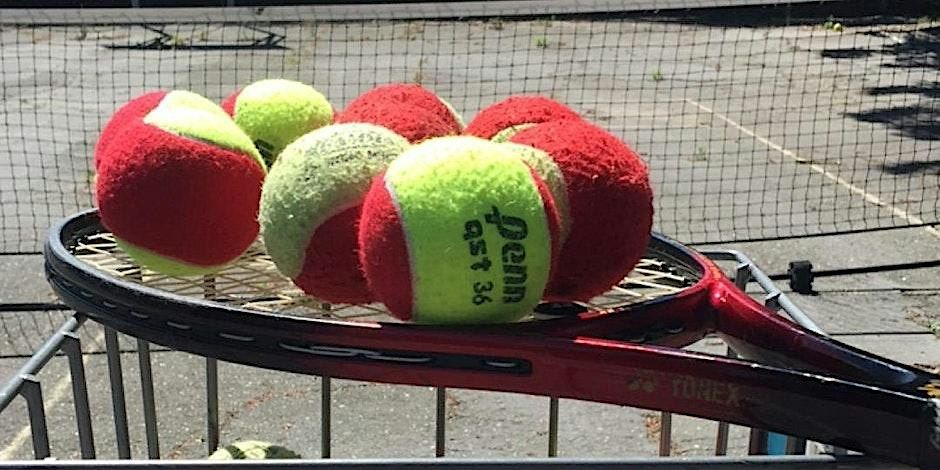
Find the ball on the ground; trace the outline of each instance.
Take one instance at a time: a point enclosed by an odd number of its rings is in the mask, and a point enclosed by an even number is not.
[[[473,137],[462,136],[433,139],[410,148],[391,163],[385,173],[374,181],[364,201],[359,230],[360,259],[371,290],[393,315],[406,321],[437,324],[485,324],[517,321],[532,311],[542,297],[558,249],[559,219],[549,188],[530,167],[507,147]]]
[[[213,460],[251,460],[274,459],[301,459],[301,455],[285,447],[276,445],[269,442],[252,440],[244,440],[235,442],[227,446],[218,449],[207,458]]]
[[[273,164],[284,147],[306,133],[329,124],[333,121],[334,115],[333,108],[324,95],[310,85],[288,79],[263,79],[252,83],[230,94],[222,103],[222,107],[232,116],[238,126],[251,138],[269,166]]]
[[[95,197],[102,224],[116,237],[118,243],[139,265],[170,275],[192,275],[209,273],[221,269],[244,253],[257,236],[259,228],[257,217],[262,182],[266,172],[265,165],[250,139],[219,106],[190,92],[171,91],[142,116],[131,119],[113,134],[99,161]]]
[[[389,163],[409,146],[408,141],[392,131],[372,124],[350,123],[330,125],[308,133],[286,147],[267,177],[263,187],[260,214],[263,238],[268,253],[281,273],[288,277],[307,294],[330,302],[341,303],[365,303],[374,301],[359,264],[357,238],[357,226],[363,200],[372,180],[386,168]]]
[[[653,214],[653,195],[646,165],[628,145],[610,133],[583,120],[567,120],[547,122],[521,131],[511,138],[511,142],[535,147],[548,153],[561,170],[567,190],[571,227],[546,294],[546,299],[562,301],[585,301],[607,291],[629,273],[644,254],[651,233]]]
[[[580,119],[579,114],[569,107],[559,102],[544,96],[536,95],[515,95],[490,105],[480,111],[466,127],[465,134],[501,142],[507,141],[516,133],[526,128],[542,123],[557,120]]]

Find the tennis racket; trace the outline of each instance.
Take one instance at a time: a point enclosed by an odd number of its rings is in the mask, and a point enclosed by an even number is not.
[[[524,321],[512,324],[457,328],[400,323],[384,312],[380,305],[328,305],[305,296],[276,270],[260,245],[255,246],[234,265],[210,277],[174,278],[142,270],[119,250],[93,210],[70,217],[53,228],[45,248],[47,279],[67,305],[118,331],[168,347],[232,362],[293,372],[388,383],[504,391],[602,402],[673,412],[762,429],[821,442],[924,468],[940,468],[940,377],[872,354],[801,327],[762,305],[735,286],[710,259],[676,242],[654,233],[644,258],[627,279],[608,293],[585,304],[543,304]],[[709,334],[717,334],[747,360],[680,350]]]

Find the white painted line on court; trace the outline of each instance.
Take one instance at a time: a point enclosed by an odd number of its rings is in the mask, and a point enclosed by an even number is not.
[[[844,187],[851,192],[860,196],[866,201],[872,204],[890,209],[893,215],[914,225],[924,225],[924,220],[882,200],[878,197],[827,170],[820,165],[813,163],[807,163],[809,168]],[[717,117],[741,132],[754,138],[764,144],[797,162],[806,164],[806,160],[800,157],[795,153],[760,135],[718,112],[689,98],[685,98],[685,101]],[[931,226],[926,226],[924,230],[936,237],[940,238],[940,231]]]
[[[65,398],[69,392],[71,383],[70,374],[67,374],[56,382],[47,398],[44,397],[44,407],[47,411],[57,404]],[[17,433],[10,444],[0,451],[0,461],[5,460],[11,460],[14,453],[18,451],[31,435],[31,428],[28,423]],[[104,339],[104,329],[92,340],[96,343],[101,343]],[[83,356],[83,365],[87,367],[87,361],[90,355]]]

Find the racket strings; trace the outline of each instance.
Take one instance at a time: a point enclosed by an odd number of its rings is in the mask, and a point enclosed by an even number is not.
[[[114,277],[177,295],[208,300],[244,309],[267,313],[334,320],[398,322],[380,303],[362,305],[332,304],[305,294],[277,270],[260,241],[251,246],[243,256],[219,272],[205,276],[170,276],[141,267],[119,248],[113,235],[106,231],[78,236],[68,245],[78,260]],[[674,263],[658,258],[655,252],[649,252],[623,281],[604,294],[579,304],[586,308],[601,309],[627,307],[677,293],[693,284],[696,278]],[[528,321],[537,318],[530,314]]]

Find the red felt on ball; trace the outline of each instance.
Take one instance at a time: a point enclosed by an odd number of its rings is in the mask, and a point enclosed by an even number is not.
[[[489,106],[480,111],[466,127],[464,134],[471,135],[487,139],[491,139],[500,132],[510,127],[525,124],[535,124],[557,120],[580,119],[579,115],[568,106],[546,97],[537,95],[517,95],[505,99]]]
[[[108,121],[102,130],[97,141],[94,153],[94,168],[98,168],[100,160],[105,153],[105,149],[120,128],[136,119],[143,117],[159,104],[166,95],[168,91],[158,90],[146,93],[135,98],[127,102],[116,111]]]
[[[439,118],[449,133],[444,135],[459,134],[462,130],[463,126],[455,112],[443,100],[430,90],[418,84],[397,83],[378,86],[363,93],[349,103],[345,112],[357,114],[360,107],[369,107],[370,103],[387,100],[397,103],[408,105],[428,111],[433,115]]]
[[[261,166],[242,153],[192,139],[184,138],[137,120],[121,129],[114,137],[114,142],[122,144],[110,146],[101,164],[97,181],[96,196],[100,216],[105,227],[123,240],[136,246],[192,265],[203,266],[222,265],[240,256],[255,239],[259,230],[257,215],[264,172]]]
[[[243,88],[239,88],[234,91],[221,101],[220,105],[223,110],[229,115],[235,117],[235,108],[237,104],[238,98]]]
[[[646,165],[628,145],[610,133],[582,119],[547,122],[521,131],[511,138],[512,142],[533,146],[547,152],[554,160],[564,175],[570,207],[571,230],[562,248],[560,258],[546,292],[546,299],[556,301],[585,301],[605,292],[621,280],[633,269],[644,253],[651,234],[653,215],[653,195]]]
[[[400,215],[393,199],[385,187],[384,177],[379,176],[374,181],[363,203],[358,236],[360,263],[368,279],[368,273],[373,273],[372,279],[368,281],[370,288],[382,301],[391,313],[403,321],[411,320],[413,295],[411,270],[408,262],[409,256],[405,234]]]
[[[317,293],[325,300],[335,303],[364,304],[374,301],[363,274],[359,269],[357,231],[349,229],[358,225],[362,206],[357,206],[339,213],[317,227],[305,251],[304,268],[298,276],[291,280],[306,293]]]
[[[347,108],[335,118],[337,123],[350,123],[355,122],[375,124],[391,130],[404,137],[413,144],[435,137],[439,137],[456,134],[438,115],[426,109],[386,98],[379,98],[374,100],[364,101],[354,107]]]
[[[98,155],[95,196],[101,222],[137,262],[146,267],[169,274],[189,275],[214,271],[237,258],[253,243],[260,229],[257,219],[261,187],[266,173],[262,160],[250,140],[218,106],[198,95],[183,90],[145,95],[123,110],[121,127],[114,127]]]

